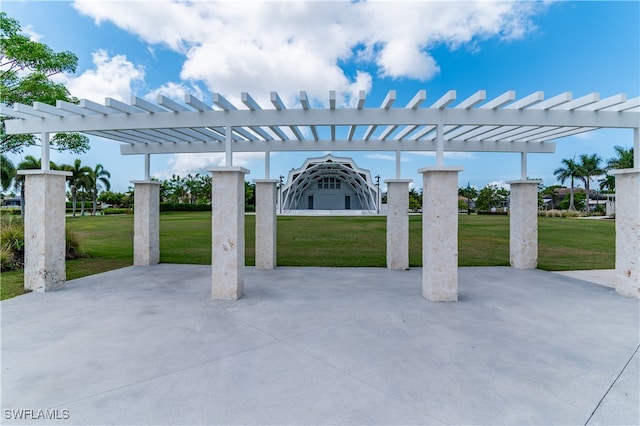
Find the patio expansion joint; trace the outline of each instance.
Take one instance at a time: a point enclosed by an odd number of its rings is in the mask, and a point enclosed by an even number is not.
[[[640,349],[640,345],[638,345],[623,367],[618,374],[604,394],[585,423],[585,426],[588,425],[591,420],[613,387],[629,365]]]

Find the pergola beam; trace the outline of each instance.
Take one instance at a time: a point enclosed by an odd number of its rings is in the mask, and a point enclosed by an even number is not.
[[[441,110],[431,108],[410,110],[402,108],[378,109],[342,109],[339,114],[327,109],[301,110],[263,110],[258,112],[244,110],[228,111],[189,111],[178,114],[171,112],[148,114],[113,114],[113,110],[104,115],[57,117],[50,119],[6,120],[8,134],[17,134],[51,132],[78,132],[93,130],[168,128],[230,126],[237,127],[262,126],[305,126],[396,125],[431,125],[441,123],[445,125],[506,126],[514,125],[518,126],[529,125],[548,126],[634,128],[640,119],[640,113],[628,111],[623,114],[616,111],[553,110],[553,114],[537,109],[514,110],[460,109],[454,108]],[[46,114],[35,112],[32,107],[28,112],[22,107],[18,107],[17,112],[26,114],[38,113],[40,117]],[[108,107],[101,106],[98,112],[105,111]],[[9,111],[3,110],[4,114],[11,115]]]
[[[436,151],[436,141],[419,140],[421,141],[407,140],[402,141],[392,140],[384,141],[378,139],[369,141],[359,140],[321,140],[306,144],[288,141],[255,141],[244,143],[234,142],[232,146],[233,152],[245,152],[308,151],[409,151],[417,152]],[[555,143],[494,141],[474,141],[456,140],[444,142],[444,152],[506,152],[551,153],[555,152]],[[225,152],[224,144],[208,141],[200,141],[187,144],[175,143],[168,144],[126,145],[121,146],[121,153],[125,155],[146,154]]]

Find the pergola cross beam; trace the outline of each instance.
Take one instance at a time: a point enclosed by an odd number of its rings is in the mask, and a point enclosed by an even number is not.
[[[438,151],[553,152],[555,147],[551,140],[600,128],[637,128],[640,121],[640,98],[627,99],[623,93],[602,99],[596,92],[574,99],[569,91],[545,100],[543,92],[537,91],[518,100],[512,90],[486,101],[486,91],[478,91],[454,106],[450,106],[457,98],[457,92],[452,89],[426,108],[421,106],[426,99],[426,91],[421,90],[403,107],[393,107],[397,92],[391,89],[378,107],[365,107],[365,92],[360,90],[356,106],[339,106],[334,91],[329,92],[329,102],[326,108],[312,107],[307,92],[300,91],[300,108],[287,108],[277,92],[270,92],[271,108],[265,109],[246,92],[242,93],[242,109],[217,92],[212,97],[217,109],[191,95],[185,95],[184,104],[159,95],[156,103],[133,96],[128,104],[108,97],[103,105],[85,99],[76,104],[60,101],[54,106],[37,103],[32,106],[16,104],[12,107],[2,106],[0,113],[15,118],[6,120],[7,134],[22,134],[68,132],[82,132],[120,142],[122,154],[142,154],[190,152],[229,152],[314,151]],[[361,138],[356,137],[357,126],[367,128]],[[311,128],[310,138],[306,138],[301,128]],[[379,136],[373,135],[377,127],[385,127]],[[227,128],[231,128],[229,147],[226,142]],[[289,130],[297,140],[290,140]]]

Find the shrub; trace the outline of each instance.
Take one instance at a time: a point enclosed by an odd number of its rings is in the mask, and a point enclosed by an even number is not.
[[[15,264],[13,252],[9,248],[2,245],[0,248],[0,268],[2,271],[9,270],[13,269]]]
[[[580,212],[576,210],[573,211],[569,210],[563,210],[562,213],[562,217],[580,217],[584,215]]]
[[[507,211],[502,210],[504,209],[499,209],[495,211],[484,211],[478,210],[477,213],[479,215],[507,215],[510,213]]]
[[[12,207],[10,208],[1,208],[0,211],[0,215],[3,216],[17,215],[21,215],[21,209],[19,208]]]
[[[8,248],[13,251],[22,251],[24,248],[24,230],[21,218],[10,217],[2,219],[2,228],[0,232],[0,237],[1,245]]]
[[[7,216],[3,216],[0,220],[1,221],[0,236],[0,268],[2,271],[19,269],[23,267],[24,261],[24,248],[25,244],[24,237],[24,229],[21,217]],[[65,235],[66,244],[65,251],[65,259],[77,259],[80,255],[80,243],[77,237],[73,232],[66,230]]]
[[[24,256],[24,230],[21,217],[11,216],[2,216],[0,226],[0,267],[3,271],[6,270],[16,269],[22,267]]]
[[[160,203],[160,212],[177,211],[211,211],[211,204],[199,204],[201,203],[196,204],[178,203]]]
[[[105,215],[127,214],[132,214],[133,210],[125,208],[106,208],[102,210],[102,214]]]
[[[65,247],[65,258],[69,260],[74,259],[80,257],[80,252],[79,248],[80,246],[79,241],[76,234],[66,228],[65,237],[66,244]]]
[[[548,210],[542,214],[540,215],[543,215],[547,217],[561,217],[565,218],[570,217],[570,218],[583,216],[583,213],[582,213],[578,211],[562,210],[558,210],[552,209],[553,210]]]

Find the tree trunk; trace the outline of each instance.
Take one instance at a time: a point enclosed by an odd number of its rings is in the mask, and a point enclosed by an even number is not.
[[[83,216],[84,216],[85,204],[85,191],[83,190],[81,194],[81,208],[80,215]]]
[[[25,190],[26,178],[25,180],[20,187],[20,199],[21,211],[21,215],[24,221],[25,213]]]
[[[93,205],[92,212],[92,216],[95,216],[97,207],[97,190],[95,187],[93,193],[92,197]]]
[[[77,194],[77,190],[75,186],[73,187],[72,188],[72,217],[75,217],[76,210]]]
[[[572,178],[571,182],[570,195],[570,199],[569,210],[571,211],[575,211],[574,196],[574,182]]]
[[[585,203],[585,211],[588,216],[590,212],[589,199],[590,201],[590,193],[589,186],[590,188],[589,181],[587,180],[585,180],[585,188],[586,192]]]

